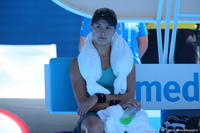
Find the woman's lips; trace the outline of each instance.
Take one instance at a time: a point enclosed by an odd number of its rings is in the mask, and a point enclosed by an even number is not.
[[[103,40],[107,38],[104,37],[99,37],[99,39]]]

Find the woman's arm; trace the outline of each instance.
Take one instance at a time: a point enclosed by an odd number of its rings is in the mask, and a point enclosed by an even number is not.
[[[83,116],[87,113],[89,109],[93,107],[97,102],[97,98],[96,95],[95,95],[91,97],[89,97],[87,91],[86,87],[86,83],[82,76],[81,75],[79,70],[77,58],[74,58],[70,66],[70,77],[73,90],[78,106],[79,106],[77,111],[78,115]]]

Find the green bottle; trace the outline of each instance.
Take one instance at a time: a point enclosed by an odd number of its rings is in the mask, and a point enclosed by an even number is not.
[[[128,107],[124,112],[123,116],[120,118],[120,120],[121,124],[126,125],[127,125],[131,122],[134,117],[134,116],[136,113],[136,109],[135,108],[133,109]]]

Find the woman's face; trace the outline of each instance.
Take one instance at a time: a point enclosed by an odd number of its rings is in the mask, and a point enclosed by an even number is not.
[[[93,34],[93,43],[96,45],[101,45],[101,46],[110,44],[112,39],[112,37],[115,33],[116,29],[116,27],[110,25],[106,20],[102,19],[99,20],[92,25],[91,26],[91,31]]]

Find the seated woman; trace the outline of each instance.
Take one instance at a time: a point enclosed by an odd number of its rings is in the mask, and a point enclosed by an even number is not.
[[[141,105],[139,101],[134,98],[136,85],[135,74],[135,66],[133,62],[130,72],[127,76],[126,85],[126,89],[124,93],[120,93],[116,94],[114,84],[113,86],[115,80],[118,75],[115,75],[112,65],[112,60],[111,53],[113,47],[112,45],[113,41],[113,37],[115,34],[117,22],[117,17],[114,11],[110,9],[106,8],[100,8],[95,11],[93,15],[92,22],[91,27],[90,25],[91,31],[91,40],[92,44],[98,53],[100,60],[101,67],[102,71],[101,78],[96,82],[110,91],[110,93],[96,93],[92,95],[88,92],[88,88],[89,81],[87,82],[80,70],[81,66],[78,57],[73,59],[70,68],[70,76],[73,90],[79,107],[78,108],[77,112],[80,117],[77,127],[75,128],[75,132],[79,132],[83,133],[87,132],[92,133],[104,133],[104,127],[103,123],[99,117],[96,113],[100,110],[105,109],[109,106],[119,104],[124,111],[127,107],[132,107],[134,106],[137,110],[141,110]],[[88,54],[91,52],[89,48],[87,52]],[[91,56],[91,61],[94,57],[96,56]],[[84,44],[85,50],[87,50],[87,48]],[[87,62],[87,60],[83,60],[83,62]],[[96,62],[95,58],[93,63]],[[116,45],[121,45],[120,43]],[[126,61],[124,64],[126,65]],[[114,42],[117,43],[118,41]]]

